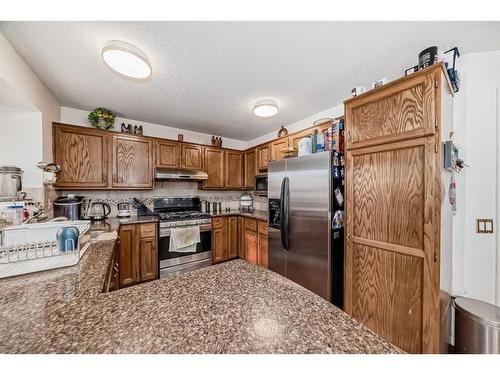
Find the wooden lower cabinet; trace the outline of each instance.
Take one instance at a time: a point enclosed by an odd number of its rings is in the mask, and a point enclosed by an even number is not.
[[[214,263],[218,263],[227,260],[226,253],[226,221],[224,217],[218,217],[212,219],[212,241],[211,239],[212,261]]]
[[[261,221],[254,219],[235,216],[224,216],[212,218],[212,259],[213,263],[218,263],[232,259],[239,258],[245,259],[251,263],[268,268],[268,251],[267,222]]]
[[[244,217],[239,216],[241,217],[238,217],[238,257],[242,259],[245,259],[245,251],[244,230]]]
[[[121,225],[119,229],[119,250],[118,254],[119,282],[119,287],[121,288],[137,284],[143,282],[154,280],[158,278],[157,227],[157,223],[144,223],[142,224],[131,224]]]
[[[249,218],[244,218],[244,237],[245,259],[251,263],[268,268],[268,237],[267,222]]]
[[[233,259],[238,257],[238,216],[227,217],[227,255],[228,259]]]
[[[237,216],[229,216],[225,217],[217,217],[212,219],[212,259],[213,263],[218,263],[237,258],[239,249],[238,218]]]
[[[245,258],[247,261],[254,264],[258,264],[258,233],[248,228],[244,228],[245,251],[246,251]]]

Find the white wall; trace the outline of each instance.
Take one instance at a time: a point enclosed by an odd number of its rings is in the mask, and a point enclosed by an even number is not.
[[[15,165],[19,167],[23,170],[23,187],[36,188],[40,188],[43,186],[42,179],[42,172],[36,165],[42,158],[42,116],[40,112],[30,112],[14,109],[4,107],[0,107],[0,127],[1,131],[0,144],[0,165]]]
[[[185,136],[183,141],[210,145],[212,135],[175,128],[163,125],[150,123],[124,118],[116,117],[114,128],[110,130],[121,132],[121,123],[136,125],[142,125],[143,127],[144,135],[170,139],[177,140],[177,136],[180,132]],[[83,110],[66,107],[61,107],[61,122],[69,124],[90,127],[90,125],[87,117],[90,111]],[[223,137],[223,147],[241,150],[246,148],[247,142],[229,138]]]
[[[54,121],[59,121],[60,111],[60,105],[50,92],[32,71],[0,32],[0,78],[4,81],[18,93],[41,112],[42,130],[42,137],[40,141],[43,148],[43,158],[46,162],[52,160],[52,131],[51,123]]]
[[[461,57],[461,71],[462,83],[461,90],[455,97],[454,127],[464,144],[461,155],[470,166],[463,171],[457,182],[457,186],[459,211],[455,219],[455,233],[453,293],[479,299],[500,306],[500,286],[499,282],[500,256],[498,239],[499,199],[498,171],[500,167],[498,152],[499,143],[498,138],[500,99],[498,95],[500,84],[500,51],[465,55]],[[476,218],[494,218],[494,234],[476,234]]]

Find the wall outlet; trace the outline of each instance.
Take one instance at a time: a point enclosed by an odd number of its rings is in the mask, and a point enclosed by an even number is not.
[[[476,232],[481,234],[488,233],[493,233],[493,219],[476,219]]]

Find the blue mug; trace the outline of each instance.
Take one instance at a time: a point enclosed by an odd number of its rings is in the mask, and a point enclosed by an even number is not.
[[[67,252],[76,251],[78,248],[78,243],[79,231],[77,227],[73,226],[69,226],[65,227],[61,227],[57,232],[56,237],[58,245],[59,250],[63,252]]]

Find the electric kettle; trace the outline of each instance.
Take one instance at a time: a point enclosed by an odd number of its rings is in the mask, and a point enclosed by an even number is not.
[[[94,201],[96,202],[92,202],[87,214],[90,218],[92,220],[102,220],[106,218],[110,213],[111,212],[111,208],[109,204],[101,201]]]

